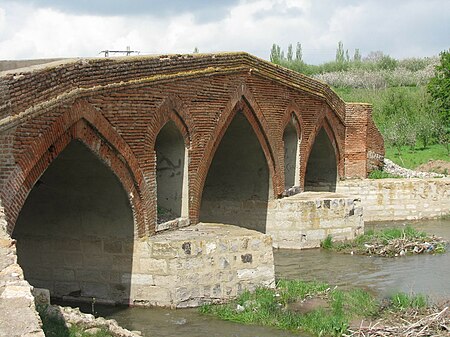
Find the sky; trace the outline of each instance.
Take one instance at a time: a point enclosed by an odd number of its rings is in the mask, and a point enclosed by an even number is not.
[[[233,0],[229,1],[209,0],[0,0],[0,59],[26,59],[68,57],[99,57],[102,50],[125,50],[127,46],[143,54],[160,54],[191,53],[196,46],[201,53],[229,51],[244,51],[268,60],[272,44],[276,43],[286,50],[289,43],[302,43],[304,62],[314,64],[334,60],[338,42],[342,41],[352,56],[356,47],[360,50],[363,57],[372,51],[380,51],[396,58],[421,57],[437,55],[440,51],[450,49],[450,0]]]

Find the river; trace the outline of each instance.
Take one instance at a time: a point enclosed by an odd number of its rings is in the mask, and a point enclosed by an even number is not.
[[[400,291],[426,294],[432,299],[450,298],[450,253],[438,255],[426,255],[389,258],[347,255],[339,254],[320,249],[308,250],[274,250],[276,278],[289,279],[318,280],[343,288],[360,287],[369,291],[379,298],[383,298],[395,292]],[[117,308],[97,308],[104,317],[116,319],[123,326],[129,329],[142,331],[144,336],[153,337],[181,336],[186,337],[266,337],[297,336],[301,335],[264,327],[243,325],[220,320],[199,314],[197,309],[169,310],[165,309]],[[414,227],[450,240],[450,220],[429,220],[410,223]],[[391,222],[389,223],[374,223],[366,224],[366,229],[399,226],[403,226],[403,222]]]

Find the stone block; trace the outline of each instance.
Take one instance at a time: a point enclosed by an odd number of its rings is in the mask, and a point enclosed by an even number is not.
[[[108,283],[110,280],[110,271],[95,270],[85,269],[78,269],[76,272],[76,280],[80,282],[81,281],[101,282]]]
[[[66,296],[75,291],[77,291],[81,290],[81,286],[78,282],[72,281],[74,282],[55,281],[54,284],[54,292],[55,293],[51,294],[59,297]]]
[[[103,251],[106,253],[116,254],[120,254],[123,253],[123,249],[122,242],[121,240],[113,239],[104,239],[103,242]]]
[[[168,270],[168,266],[167,261],[163,259],[145,258],[141,258],[139,262],[140,267],[139,271],[142,273],[150,273],[152,274],[163,275],[167,274]]]
[[[78,268],[83,266],[83,255],[80,253],[63,253],[63,256],[64,266],[70,268]]]
[[[89,237],[81,241],[81,249],[83,253],[88,254],[98,254],[102,252],[102,240],[98,237]]]
[[[123,274],[122,275],[122,284],[143,285],[155,285],[153,275],[147,274],[125,273]]]
[[[177,246],[177,242],[153,242],[152,245],[152,250],[151,257],[156,258],[163,258],[167,257],[172,258],[178,257],[180,256],[180,252]],[[182,255],[185,255],[184,251]],[[181,244],[180,247],[181,249]]]
[[[84,297],[91,297],[103,299],[108,299],[111,293],[109,288],[109,284],[107,284],[99,282],[81,282],[81,295]]]
[[[54,240],[53,242],[53,246],[55,251],[81,251],[81,241],[78,239],[60,238],[62,239]]]
[[[83,255],[83,266],[88,267],[95,267],[101,269],[110,269],[112,265],[114,268],[113,260],[113,256],[109,255],[101,254],[103,255]]]
[[[75,273],[73,269],[59,268],[55,268],[53,271],[53,278],[54,280],[63,281],[74,281],[75,279]]]
[[[32,291],[32,295],[34,296],[34,300],[36,305],[50,305],[50,293],[49,289],[39,288],[33,288]]]

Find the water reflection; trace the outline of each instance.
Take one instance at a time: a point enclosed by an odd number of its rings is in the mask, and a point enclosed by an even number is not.
[[[363,256],[356,256],[332,253],[321,249],[303,250],[305,251],[285,250],[274,250],[276,278],[318,280],[346,288],[357,287],[365,288],[380,297],[385,297],[395,292],[401,291],[427,294],[432,299],[450,298],[450,253],[434,255],[422,255],[392,258],[386,258]],[[413,227],[431,234],[435,234],[450,240],[450,220],[430,220],[425,222],[409,222]],[[391,222],[389,223],[373,223],[366,225],[366,229],[399,226],[403,226],[404,222]]]
[[[179,336],[190,337],[280,337],[306,336],[275,329],[265,327],[246,325],[223,321],[207,316],[199,314],[197,309],[168,310],[164,309],[158,309],[130,308],[126,310],[118,312],[110,316],[117,320],[121,325],[130,329],[134,329],[142,331],[144,336],[159,337]]]

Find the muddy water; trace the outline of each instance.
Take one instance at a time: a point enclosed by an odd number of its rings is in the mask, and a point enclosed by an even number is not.
[[[337,254],[319,249],[301,251],[287,250],[274,250],[276,278],[312,280],[318,280],[342,287],[359,287],[367,289],[380,297],[385,297],[397,291],[420,293],[427,294],[431,299],[450,298],[450,253],[434,255],[423,255],[392,258],[386,258]],[[430,220],[410,223],[413,227],[431,234],[435,234],[450,240],[450,220]],[[392,222],[388,223],[376,223],[366,224],[366,230],[370,228],[377,228],[403,226],[404,222]]]
[[[294,334],[284,331],[271,328],[257,326],[245,325],[224,321],[199,314],[197,309],[185,309],[179,310],[157,309],[129,308],[113,312],[111,308],[103,308],[101,311],[102,316],[116,319],[120,325],[129,329],[140,330],[145,337],[171,337],[175,336],[192,337],[295,337],[307,337],[307,335]]]
[[[343,288],[360,287],[365,288],[381,298],[397,291],[424,293],[435,299],[445,297],[450,299],[450,254],[411,256],[391,259],[360,256],[355,256],[332,253],[319,249],[298,251],[292,250],[274,250],[276,278],[312,280],[324,281]],[[127,308],[123,310],[108,308],[98,309],[99,313],[104,316],[115,319],[126,328],[141,330],[145,336],[154,337],[179,336],[190,337],[206,336],[215,337],[263,337],[300,336],[275,329],[254,326],[248,326],[222,321],[206,316],[200,315],[196,309],[177,310]],[[450,240],[450,220],[418,222],[412,224],[415,228],[439,235]],[[368,224],[365,228],[376,228],[400,226],[404,223]]]

